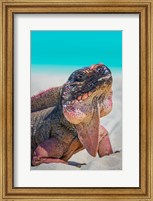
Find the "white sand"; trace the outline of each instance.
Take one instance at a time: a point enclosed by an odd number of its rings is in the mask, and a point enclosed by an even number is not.
[[[113,78],[113,109],[110,114],[101,119],[101,124],[108,130],[112,147],[114,152],[119,151],[121,152],[119,152],[111,154],[111,155],[100,158],[98,156],[94,157],[90,156],[86,150],[81,151],[78,153],[72,156],[69,161],[72,161],[82,163],[86,163],[86,165],[82,165],[81,168],[80,168],[73,166],[62,164],[42,164],[38,166],[30,168],[33,170],[87,170],[118,170],[122,169],[122,79],[120,75],[114,75]],[[32,75],[31,86],[31,95],[35,94],[43,90],[52,86],[59,86],[64,83],[67,79],[68,78],[64,76],[60,76],[58,81],[56,76],[45,75],[41,76],[38,74],[39,75]]]

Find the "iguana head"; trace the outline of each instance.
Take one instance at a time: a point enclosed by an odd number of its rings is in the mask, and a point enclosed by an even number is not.
[[[90,154],[94,156],[96,155],[98,147],[100,121],[100,117],[107,115],[111,111],[112,107],[112,77],[111,72],[108,67],[102,64],[97,64],[89,67],[85,67],[85,68],[74,71],[70,76],[67,81],[64,85],[62,89],[62,101],[63,113],[66,119],[71,123],[75,125],[77,130],[79,139]]]

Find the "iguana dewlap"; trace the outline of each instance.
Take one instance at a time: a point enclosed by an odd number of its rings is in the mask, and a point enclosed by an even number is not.
[[[72,155],[85,148],[90,155],[94,156],[98,153],[100,157],[111,154],[112,150],[107,130],[102,126],[100,124],[100,118],[108,114],[112,108],[112,76],[109,68],[102,64],[97,64],[74,71],[63,86],[49,89],[32,97],[31,100],[31,141],[32,165],[38,165],[42,163],[68,163],[67,161]]]

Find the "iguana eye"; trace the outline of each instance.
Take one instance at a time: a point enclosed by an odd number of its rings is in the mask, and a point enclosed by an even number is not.
[[[78,79],[82,79],[84,76],[80,74],[80,75],[77,76]]]
[[[74,72],[73,72],[69,78],[68,81],[73,83],[74,82],[81,82],[85,80],[86,78],[86,74],[79,70],[78,70]]]
[[[78,74],[78,75],[74,77],[74,81],[79,81],[77,82],[82,81],[85,79],[85,76],[82,74]]]
[[[101,72],[101,68],[99,68],[96,70],[99,74]]]

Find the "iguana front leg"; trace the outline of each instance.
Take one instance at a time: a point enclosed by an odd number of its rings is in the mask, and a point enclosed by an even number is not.
[[[63,156],[64,150],[64,146],[62,142],[61,142],[57,139],[53,137],[49,138],[51,139],[46,140],[40,144],[38,145],[33,154],[32,163],[32,165],[37,166],[35,165],[40,165],[42,163],[62,163],[67,164],[67,162],[61,159],[59,159]]]
[[[83,162],[83,164],[75,162],[69,161],[71,162],[67,162],[70,157],[74,154],[83,149],[84,149],[77,137],[73,139],[69,145],[69,147],[67,147],[67,144],[63,144],[65,143],[53,137],[49,138],[51,139],[46,140],[40,144],[38,145],[33,154],[32,161],[32,165],[37,166],[35,165],[39,165],[42,163],[62,163],[67,164],[78,167],[82,167],[80,166],[85,164]]]
[[[101,125],[100,124],[99,138],[99,142],[98,153],[100,157],[102,157],[106,155],[112,154],[113,153],[110,141],[108,134],[108,131]]]

